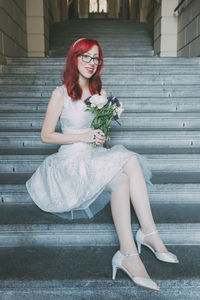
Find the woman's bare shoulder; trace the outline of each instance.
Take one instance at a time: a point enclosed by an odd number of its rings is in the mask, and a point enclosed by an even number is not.
[[[63,105],[64,101],[64,91],[61,89],[63,88],[57,87],[52,91],[50,102],[52,103],[52,102],[56,104],[60,103],[61,107]]]
[[[57,98],[63,98],[64,94],[64,92],[61,87],[57,86],[52,92],[52,96],[53,96]]]

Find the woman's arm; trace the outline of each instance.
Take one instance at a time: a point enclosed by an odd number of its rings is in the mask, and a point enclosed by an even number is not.
[[[67,134],[56,132],[55,131],[56,125],[61,114],[63,108],[64,102],[64,96],[63,91],[62,91],[58,88],[57,88],[53,90],[50,100],[47,107],[46,113],[42,127],[41,134],[41,139],[43,143],[52,144],[69,144],[82,141],[82,134]]]

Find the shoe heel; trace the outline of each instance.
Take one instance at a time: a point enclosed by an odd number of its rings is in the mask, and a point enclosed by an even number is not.
[[[141,244],[138,240],[137,242],[136,240],[138,249],[139,255],[141,252]]]
[[[117,268],[113,263],[112,268],[113,272],[112,273],[112,279],[115,280],[117,271]]]

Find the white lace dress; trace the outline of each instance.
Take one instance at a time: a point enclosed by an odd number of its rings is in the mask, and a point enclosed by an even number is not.
[[[110,200],[110,193],[118,187],[120,183],[124,182],[128,177],[123,171],[122,167],[134,153],[136,154],[139,160],[148,189],[154,186],[151,182],[152,173],[146,157],[135,152],[128,150],[122,145],[116,145],[108,149],[100,145],[93,147],[92,143],[78,142],[77,143],[61,145],[56,153],[48,156],[44,160],[32,175],[25,183],[27,189],[32,199],[39,208],[46,212],[52,213],[62,218],[72,220],[72,219],[91,218],[98,212],[103,209]],[[80,133],[92,130],[91,123],[94,117],[94,113],[90,111],[84,111],[87,107],[83,100],[73,102],[67,93],[67,88],[63,85],[59,87],[64,91],[64,105],[63,110],[60,116],[61,129],[63,133]]]

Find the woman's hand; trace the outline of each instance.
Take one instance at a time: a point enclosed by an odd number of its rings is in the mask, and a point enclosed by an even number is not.
[[[84,142],[86,142],[91,143],[96,142],[96,145],[99,145],[104,144],[105,140],[106,142],[106,137],[102,130],[98,129],[94,130],[92,130],[85,133],[83,133],[83,138]],[[94,136],[95,134],[96,138],[94,140]]]

